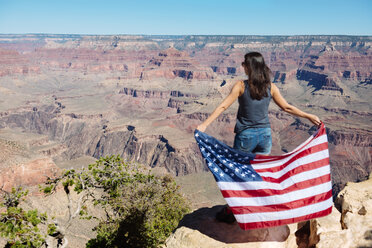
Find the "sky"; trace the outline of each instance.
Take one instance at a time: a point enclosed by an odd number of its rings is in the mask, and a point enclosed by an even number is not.
[[[10,0],[0,0],[0,33],[7,34],[40,33],[63,34],[136,34],[159,35],[372,35],[372,0],[230,0],[129,0]]]

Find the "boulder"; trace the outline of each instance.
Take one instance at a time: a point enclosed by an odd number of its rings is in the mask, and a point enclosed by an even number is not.
[[[356,183],[347,183],[346,187],[339,193],[335,201],[335,205],[341,210],[341,214],[340,221],[342,229],[347,230],[351,233],[353,245],[351,246],[360,247],[372,247],[372,239],[371,235],[372,231],[372,178],[371,174],[368,180],[362,182]]]

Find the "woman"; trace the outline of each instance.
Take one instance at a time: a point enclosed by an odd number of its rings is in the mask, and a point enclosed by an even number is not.
[[[237,99],[239,102],[239,107],[237,115],[237,119],[234,131],[236,133],[234,141],[234,148],[250,153],[261,154],[268,155],[271,151],[272,142],[271,139],[271,130],[268,115],[268,108],[271,98],[284,111],[293,115],[307,119],[316,125],[320,125],[321,121],[317,116],[304,112],[289,104],[281,95],[277,86],[271,83],[270,76],[271,71],[266,65],[263,56],[257,52],[250,52],[245,55],[242,65],[249,80],[242,81],[238,81],[233,87],[229,95],[223,101],[205,121],[196,128],[204,133],[207,127],[211,123]],[[223,221],[229,222],[233,222],[234,218],[229,208],[224,208],[222,212],[218,213],[217,218]]]

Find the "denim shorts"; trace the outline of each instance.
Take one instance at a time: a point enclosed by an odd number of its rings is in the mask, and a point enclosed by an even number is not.
[[[245,152],[257,154],[269,154],[271,151],[272,145],[271,128],[267,127],[268,128],[250,128],[246,129],[239,133],[235,135],[234,144],[234,148]]]

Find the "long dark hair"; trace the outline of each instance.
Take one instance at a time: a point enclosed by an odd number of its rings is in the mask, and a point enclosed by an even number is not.
[[[245,60],[242,64],[246,66],[248,70],[248,82],[250,91],[250,95],[252,99],[260,100],[264,97],[268,97],[267,89],[271,86],[271,81],[270,77],[271,71],[265,63],[263,56],[257,52],[251,52],[244,55]]]

